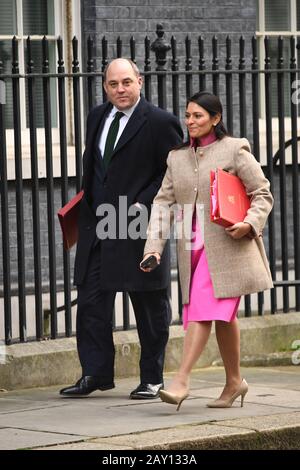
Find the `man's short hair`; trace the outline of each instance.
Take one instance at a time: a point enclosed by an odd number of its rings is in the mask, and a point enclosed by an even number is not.
[[[136,76],[138,77],[141,75],[139,69],[135,63],[130,59],[126,58],[122,58],[122,59],[127,61],[131,66]],[[111,60],[106,66],[104,70],[103,75],[104,82],[106,82],[107,75],[107,71],[110,65],[115,59]]]

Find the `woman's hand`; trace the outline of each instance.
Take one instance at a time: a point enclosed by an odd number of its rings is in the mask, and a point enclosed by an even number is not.
[[[243,222],[239,222],[225,229],[225,230],[229,236],[230,235],[233,239],[240,239],[245,236],[249,234],[252,228],[250,224],[248,223]]]
[[[145,268],[141,267],[141,263],[148,259],[151,256],[155,256],[157,260],[157,263],[160,264],[161,257],[159,253],[155,252],[156,253],[147,253],[144,257],[140,264],[140,269],[145,272],[150,272],[153,270],[150,268]]]

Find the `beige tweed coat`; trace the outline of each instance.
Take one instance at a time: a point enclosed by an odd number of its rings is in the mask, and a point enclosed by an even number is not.
[[[193,213],[196,207],[215,296],[219,298],[233,297],[261,291],[274,287],[261,235],[267,219],[273,205],[273,198],[270,192],[270,184],[264,175],[260,165],[250,152],[250,146],[247,139],[233,138],[227,136],[206,146],[195,149],[187,147],[171,151],[167,159],[168,167],[162,185],[154,201],[145,247],[144,254],[155,252],[162,253],[169,233],[170,221],[176,223],[177,253],[183,303],[188,303],[191,277],[191,234]],[[210,171],[220,167],[239,177],[244,183],[247,193],[251,198],[251,206],[244,220],[250,224],[255,238],[244,237],[238,240],[233,239],[226,233],[224,228],[210,221]],[[174,204],[180,207],[174,212]]]

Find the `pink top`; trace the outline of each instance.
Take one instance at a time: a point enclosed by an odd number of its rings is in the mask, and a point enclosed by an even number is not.
[[[191,138],[190,141],[190,146],[195,148],[200,147],[198,146],[204,147],[216,141],[217,139],[214,130],[208,134],[204,136],[199,139]]]

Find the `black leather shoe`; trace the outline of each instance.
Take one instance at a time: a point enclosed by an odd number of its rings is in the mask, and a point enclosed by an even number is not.
[[[164,384],[163,383],[155,384],[149,384],[141,383],[137,388],[130,393],[130,398],[133,399],[151,399],[158,398],[159,396],[159,390],[163,388]]]
[[[84,376],[75,383],[77,384],[61,389],[59,394],[65,397],[84,397],[88,395],[92,392],[99,389],[103,391],[111,389],[115,387],[113,382],[105,384],[101,384],[98,377],[92,376]]]

